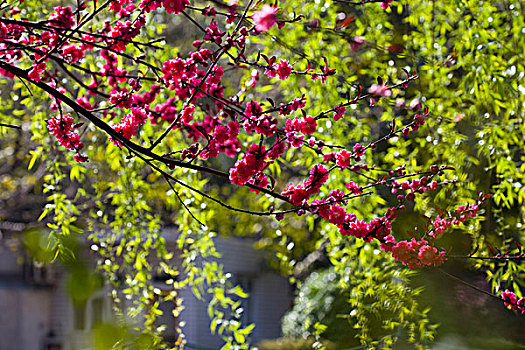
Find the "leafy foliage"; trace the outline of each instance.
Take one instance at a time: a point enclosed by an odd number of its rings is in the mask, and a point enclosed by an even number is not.
[[[69,247],[67,238],[89,232],[87,240],[96,254],[98,268],[112,285],[118,314],[139,317],[138,332],[115,326],[108,338],[100,328],[95,334],[102,348],[123,338],[131,338],[148,348],[167,347],[155,322],[162,300],[177,300],[180,288],[190,287],[198,298],[208,301],[212,330],[224,337],[224,348],[248,349],[252,325],[241,328],[239,298],[245,297],[243,290],[230,284],[212,242],[215,233],[258,236],[258,247],[268,250],[271,263],[300,286],[296,307],[283,327],[293,336],[321,335],[338,342],[339,327],[353,327],[361,345],[388,348],[399,342],[426,347],[434,337],[436,326],[428,317],[428,309],[417,301],[421,290],[410,286],[414,274],[379,249],[384,240],[369,242],[339,235],[338,229],[316,215],[287,215],[283,221],[275,220],[277,210],[299,213],[316,211],[283,195],[286,184],[298,184],[320,160],[321,147],[290,147],[263,171],[273,185],[257,195],[235,186],[221,170],[236,169],[239,163],[223,154],[203,160],[209,168],[198,168],[191,162],[178,161],[194,144],[189,132],[170,132],[169,137],[157,136],[174,128],[167,123],[146,123],[138,125],[132,142],[122,132],[125,115],[111,85],[88,86],[88,78],[103,76],[99,70],[110,61],[102,55],[89,54],[76,64],[60,57],[44,64],[43,69],[62,78],[48,81],[50,91],[30,73],[37,68],[37,49],[27,46],[15,63],[2,55],[2,72],[10,68],[18,78],[2,78],[0,142],[2,149],[2,201],[29,194],[47,197],[39,219],[49,232],[50,248],[39,259],[75,260],[75,252]],[[235,33],[242,23],[251,26],[249,15],[264,32],[246,36],[247,48],[230,53],[231,46],[208,44],[218,50],[212,68],[220,59],[226,73],[221,81],[225,99],[210,92],[197,105],[193,118],[202,124],[211,113],[234,120],[252,100],[259,100],[265,110],[304,96],[308,104],[308,115],[318,116],[314,143],[322,139],[328,147],[350,149],[359,142],[377,147],[364,153],[360,164],[368,165],[369,173],[352,172],[336,166],[319,193],[321,197],[352,182],[369,184],[372,191],[349,201],[345,210],[364,220],[381,217],[385,208],[400,205],[390,186],[375,189],[390,171],[405,166],[418,176],[435,164],[455,168],[453,175],[442,175],[438,189],[409,203],[392,226],[395,239],[427,238],[432,217],[446,213],[446,208],[473,203],[481,190],[494,196],[481,207],[483,215],[458,226],[437,246],[449,252],[449,259],[466,259],[471,267],[485,271],[494,292],[510,287],[521,298],[525,271],[520,257],[523,240],[524,199],[524,66],[519,54],[525,47],[522,25],[525,11],[523,2],[431,1],[412,2],[399,0],[386,7],[376,3],[282,1],[277,12],[243,0],[236,5],[216,4],[223,19],[234,13],[233,21],[216,29]],[[157,83],[169,84],[160,66],[193,50],[189,38],[202,37],[211,21],[192,14],[205,12],[202,8],[182,2],[183,14],[165,4],[146,16],[140,34],[116,57],[116,66],[126,72],[126,89],[138,80],[143,91],[152,91]],[[63,109],[88,119],[75,127],[85,144],[90,163],[74,162],[80,151],[65,152],[48,131],[48,121],[64,114]],[[88,2],[81,12],[95,36],[124,16],[117,11],[104,11],[116,1],[102,3]],[[37,24],[31,31],[46,30],[39,21],[42,13],[48,17],[55,11],[44,1],[28,1],[18,4],[19,17]],[[422,129],[404,136],[391,130],[409,126],[423,104],[430,112]],[[183,98],[175,99],[172,87],[159,89],[156,107],[169,100],[177,114],[187,108]],[[259,134],[247,131],[239,136],[239,149],[277,140],[275,134],[265,139]],[[275,64],[284,69],[282,58],[286,58],[296,72],[281,82],[266,71]],[[176,252],[168,252],[161,228],[167,223],[177,226]],[[169,292],[160,295],[150,282],[155,274],[169,274]],[[375,82],[377,86],[393,85],[391,98],[364,95]],[[94,106],[88,114],[72,103],[65,103],[66,99],[88,98]],[[348,110],[341,121],[326,117],[335,106],[347,103]],[[4,24],[15,11],[3,1],[0,10]],[[209,149],[213,137],[203,133],[199,152]],[[300,284],[320,260],[328,272],[316,272]],[[29,222],[32,218],[20,219],[4,210],[1,218]],[[408,72],[416,71],[420,79],[414,82]],[[131,298],[131,308],[120,302]],[[27,234],[29,247],[36,238]],[[174,346],[184,344],[182,336]]]

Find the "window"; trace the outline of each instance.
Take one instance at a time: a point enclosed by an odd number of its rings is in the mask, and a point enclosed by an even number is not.
[[[90,298],[83,304],[74,304],[73,309],[73,326],[75,331],[88,331],[94,328],[98,324],[106,322],[110,319],[110,309],[111,301],[109,296],[105,295],[103,291],[100,291]]]

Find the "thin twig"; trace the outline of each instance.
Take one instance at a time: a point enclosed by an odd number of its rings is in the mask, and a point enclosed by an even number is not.
[[[494,294],[486,291],[461,279],[445,271],[438,267],[437,271],[462,284],[471,288],[475,290],[491,297],[499,300],[499,301],[503,300],[501,298]]]
[[[512,261],[525,261],[525,256],[504,256],[498,257],[496,256],[492,257],[472,256],[450,256],[449,259],[468,259],[487,260],[491,260]]]
[[[165,174],[163,174],[164,177],[166,181],[169,185],[172,190],[175,194],[178,199],[183,206],[193,219],[199,223],[202,227],[203,227],[207,226],[197,219],[188,207],[181,198],[180,196],[173,186],[171,182],[169,177]]]
[[[0,123],[0,127],[6,127],[11,128],[22,129],[22,127],[21,126],[8,124]]]

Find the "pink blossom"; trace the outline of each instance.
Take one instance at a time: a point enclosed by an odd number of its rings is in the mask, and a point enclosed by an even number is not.
[[[57,138],[58,141],[61,146],[71,150],[75,150],[77,154],[74,159],[78,162],[84,162],[88,160],[86,155],[80,153],[80,150],[84,148],[84,143],[81,143],[79,133],[71,131],[74,127],[73,123],[73,119],[70,114],[65,114],[67,115],[52,118],[47,121],[47,127],[50,133]]]
[[[268,176],[263,173],[259,173],[248,181],[248,183],[256,185],[263,188],[268,188],[269,186]],[[260,191],[256,189],[250,188],[250,192],[255,192],[257,195]]]
[[[436,238],[444,233],[451,225],[451,220],[446,219],[439,216],[437,216],[434,221],[434,224],[433,224],[435,228],[434,232],[428,233],[432,236]]]
[[[346,150],[341,150],[340,152],[336,153],[336,160],[337,158],[336,164],[343,169],[344,169],[351,165],[352,154]]]
[[[310,193],[301,185],[294,186],[293,184],[289,184],[287,187],[281,194],[289,199],[294,205],[299,206],[303,204],[310,196]]]
[[[63,48],[62,55],[67,58],[70,63],[74,63],[83,58],[84,56],[84,52],[81,46],[73,45],[75,44],[71,44],[69,45],[68,45]]]
[[[126,17],[130,15],[136,8],[136,5],[134,4],[130,4],[123,8],[119,11],[119,16],[122,17]]]
[[[319,192],[322,185],[327,181],[329,177],[328,170],[322,165],[316,164],[310,172],[308,179],[304,181],[304,187],[312,194]]]
[[[264,74],[271,78],[275,77],[277,74],[277,70],[275,66],[269,66],[265,68]]]
[[[131,40],[135,37],[140,34],[140,29],[145,23],[145,19],[143,16],[139,16],[138,21],[128,21],[124,22],[118,21],[111,30],[110,35],[111,37],[116,38],[111,45],[110,48],[118,52],[123,52],[126,50],[127,42],[124,40]]]
[[[317,127],[316,119],[311,116],[307,116],[299,119],[299,131],[303,132],[305,134],[312,134],[316,131]]]
[[[329,216],[329,222],[335,225],[341,225],[345,222],[346,216],[346,210],[338,205],[332,205],[331,210]]]
[[[412,259],[413,255],[413,251],[411,246],[409,242],[405,241],[400,241],[393,247],[392,252],[393,257],[398,261],[405,262],[406,262]]]
[[[88,160],[88,156],[85,154],[81,153],[77,153],[76,155],[75,153],[74,159],[78,162],[87,162]]]
[[[125,115],[122,119],[120,123],[113,126],[113,129],[119,133],[122,137],[129,140],[133,136],[137,133],[136,132],[138,126],[130,115]],[[112,142],[119,146],[122,145],[117,140],[111,139]]]
[[[209,6],[202,10],[202,14],[205,16],[215,17],[217,13],[215,7],[211,7]]]
[[[255,12],[252,16],[252,18],[256,25],[256,31],[261,32],[269,30],[273,25],[277,23],[275,15],[278,9],[269,5],[264,5],[260,11]]]
[[[384,9],[387,9],[390,5],[392,2],[392,0],[386,0],[382,2],[381,2],[380,6]]]
[[[226,21],[228,24],[234,23],[236,17],[240,15],[237,14],[237,3],[236,1],[232,1],[230,6],[228,6],[228,15]]]
[[[513,292],[507,289],[501,293],[501,298],[503,299],[505,306],[512,308],[513,310],[517,310],[521,311],[522,314],[525,314],[525,298],[523,297],[518,300],[516,294]]]
[[[387,235],[387,236],[383,238],[383,240],[380,245],[382,249],[386,252],[392,252],[393,247],[396,243],[395,238],[391,235]]]
[[[71,7],[60,7],[60,6],[54,8],[55,12],[50,15],[49,20],[53,25],[64,28],[70,28],[74,26],[75,25],[75,21],[73,17],[73,13]]]
[[[45,62],[39,63],[37,65],[36,61],[33,65],[32,69],[29,71],[28,76],[35,81],[39,82],[40,81],[42,77],[42,73],[44,72],[46,68],[46,64]]]
[[[189,3],[189,1],[187,0],[163,0],[162,3],[167,13],[172,14],[178,14],[184,10]]]
[[[428,242],[423,239],[418,241],[414,238],[410,241],[401,241],[392,246],[389,244],[381,245],[388,249],[391,249],[393,258],[412,269],[417,268],[422,268],[426,266],[434,266],[436,267],[442,265],[446,259],[444,251],[439,252],[435,247],[430,246]]]
[[[290,107],[292,111],[295,111],[301,108],[305,107],[306,103],[306,99],[304,96],[301,98],[295,98],[291,101],[291,105]]]
[[[51,134],[59,139],[63,138],[65,134],[71,130],[73,126],[73,119],[69,113],[63,116],[53,118],[47,121],[48,125],[46,126]]]
[[[110,94],[109,103],[120,108],[130,108],[132,103],[132,98],[130,93],[126,90],[119,91],[115,90],[112,90]]]
[[[204,40],[206,40],[214,42],[219,46],[222,42],[222,37],[225,33],[220,31],[216,20],[212,20],[210,24],[206,29],[206,33],[204,37]]]
[[[230,179],[231,183],[236,184],[240,186],[244,185],[252,176],[260,172],[266,167],[268,163],[264,161],[265,156],[266,152],[266,147],[263,145],[253,144],[249,147],[248,151],[242,159],[238,159],[234,167],[230,169]]]
[[[155,10],[161,6],[161,1],[159,0],[141,0],[141,2],[139,4],[139,8],[144,10],[149,13],[150,12]]]
[[[356,143],[353,148],[354,156],[359,157],[360,157],[364,154],[365,148],[360,143]]]
[[[315,119],[311,116],[307,116],[303,117],[286,120],[284,131],[288,133],[293,134],[294,131],[298,131],[307,134],[313,134],[317,128],[317,124]]]
[[[422,264],[427,265],[432,265],[436,257],[437,249],[428,245],[424,245],[419,249],[418,256]]]
[[[276,70],[278,75],[281,80],[283,80],[287,79],[290,75],[292,71],[292,66],[285,60],[281,59],[278,65]]]
[[[370,94],[376,97],[388,97],[392,95],[392,91],[388,89],[387,85],[372,84],[368,91]]]
[[[342,118],[345,111],[346,111],[346,107],[338,105],[337,104],[334,108],[334,112],[335,112],[334,116],[334,120],[337,121]]]
[[[284,151],[286,150],[287,144],[281,139],[282,140],[277,140],[271,148],[267,155],[268,158],[274,160],[281,156]]]
[[[331,152],[329,153],[323,154],[323,161],[327,162],[331,162],[335,161],[336,158],[335,153]]]
[[[341,201],[344,197],[345,196],[344,192],[338,189],[336,190],[334,190],[329,193],[329,200],[332,201]]]
[[[412,127],[413,130],[416,131],[420,128],[419,127],[423,125],[425,121],[425,115],[414,114],[414,124]]]
[[[346,184],[346,188],[353,194],[355,195],[362,194],[362,187],[357,184],[353,182],[350,182]]]
[[[188,105],[186,105],[183,107],[182,118],[183,122],[185,123],[189,123],[193,118],[193,113],[195,110],[195,106],[192,104]]]
[[[87,98],[88,97],[82,96],[84,97],[79,97],[75,100],[77,104],[78,104],[84,108],[88,110],[92,109],[93,107],[89,102]]]
[[[290,141],[289,139],[289,141],[292,147],[297,148],[301,147],[302,146],[304,141],[304,136],[302,135],[298,135],[300,136],[292,136]]]
[[[109,10],[112,11],[117,12],[121,11],[122,7],[122,6],[126,5],[129,1],[130,0],[116,0],[112,1],[109,7]]]
[[[261,115],[262,109],[257,101],[253,100],[249,103],[248,103],[246,108],[244,112],[245,115],[249,117]]]

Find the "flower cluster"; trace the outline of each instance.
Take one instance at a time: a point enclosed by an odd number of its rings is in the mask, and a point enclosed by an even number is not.
[[[67,28],[71,28],[75,25],[75,21],[73,15],[71,7],[59,7],[54,8],[55,12],[50,15],[49,20],[52,24],[58,27]]]
[[[160,0],[141,0],[138,6],[140,8],[139,9],[143,10],[147,13],[154,11],[161,7],[162,3]]]
[[[346,184],[346,187],[350,192],[351,193],[355,195],[361,194],[363,193],[362,189],[363,188],[354,182],[350,182]]]
[[[99,72],[102,77],[107,77],[106,81],[108,85],[114,88],[118,88],[118,83],[122,83],[127,81],[127,71],[119,68],[118,65],[118,59],[116,54],[112,53],[109,50],[103,49],[100,52],[101,57],[106,61],[102,68]],[[98,82],[94,79],[89,85],[90,88],[96,89],[98,86]]]
[[[236,162],[234,167],[230,169],[230,176],[229,176],[231,183],[241,186],[248,182],[251,177],[259,173],[265,169],[269,164],[269,163],[265,161],[266,155],[266,148],[264,145],[254,144],[250,146],[244,157]]]
[[[289,199],[294,205],[299,206],[303,205],[307,199],[308,199],[314,194],[318,192],[323,184],[328,180],[328,171],[323,165],[317,164],[312,169],[309,174],[308,178],[304,180],[303,184],[298,185],[288,184],[288,186],[281,194]]]
[[[189,3],[189,1],[187,0],[162,0],[162,4],[168,14],[178,14],[184,10]]]
[[[323,159],[328,162],[335,161],[337,165],[342,169],[345,169],[351,166],[352,161],[357,161],[356,162],[360,160],[364,153],[365,149],[361,144],[358,143],[353,146],[353,152],[350,152],[344,149],[336,153],[328,153],[323,155]]]
[[[121,108],[127,108],[127,109],[131,108],[133,98],[128,90],[124,88],[124,89],[119,90],[113,89],[110,94],[109,103],[114,106]]]
[[[379,101],[380,97],[390,97],[392,94],[392,92],[386,84],[372,84],[368,90],[369,94],[371,95],[370,100],[370,106],[373,106]]]
[[[416,193],[423,193],[429,190],[436,189],[438,185],[437,181],[433,180],[425,175],[420,178],[413,179],[410,181],[405,181],[401,183],[395,180],[391,184],[393,194],[403,191],[408,192],[406,195],[398,194],[397,198],[400,203],[406,200],[411,202],[414,201]]]
[[[129,21],[124,22],[118,21],[113,27],[110,32],[110,36],[115,39],[111,41],[110,49],[114,50],[118,52],[122,52],[126,51],[127,44],[135,37],[140,34],[140,30],[145,24],[145,18],[142,14],[136,21]]]
[[[254,130],[257,134],[261,134],[267,137],[271,137],[276,133],[277,129],[277,119],[269,115],[263,115],[261,106],[256,101],[252,100],[247,106],[244,113],[245,119],[243,127],[248,133],[252,133]]]
[[[289,61],[285,60],[281,59],[279,62],[268,66],[265,70],[265,74],[269,77],[275,77],[277,74],[281,80],[285,80],[286,79],[291,75],[292,71],[292,66],[287,62]]]
[[[267,175],[263,173],[259,173],[248,181],[248,183],[264,188],[268,188],[270,187],[270,183]],[[256,193],[257,195],[260,191],[256,189],[250,188],[250,191]]]
[[[66,46],[65,46],[62,51],[62,56],[68,59],[69,62],[74,63],[80,60],[84,57],[84,47],[80,45],[71,44]]]
[[[466,206],[460,206],[456,209],[455,213],[450,213],[444,215],[439,215],[435,218],[433,222],[434,230],[428,233],[429,235],[435,238],[440,236],[449,228],[453,225],[458,225],[467,221],[470,217],[474,217],[477,215],[479,208],[477,204],[471,204]]]
[[[439,266],[443,264],[446,259],[444,251],[438,251],[435,247],[431,246],[427,240],[423,239],[419,240],[419,241],[414,238],[409,241],[404,240],[402,241],[396,242],[393,236],[388,235],[381,244],[382,249],[388,252],[391,252],[395,260],[400,262],[404,265],[411,269],[420,268],[427,266]]]
[[[119,12],[123,9],[123,7],[127,5],[131,0],[112,0],[112,1],[110,4],[109,9],[110,11]]]
[[[301,132],[304,134],[312,134],[316,131],[317,127],[317,123],[314,117],[308,115],[298,118],[290,119],[286,120],[286,124],[284,130],[291,139],[295,134],[295,132]]]
[[[345,111],[346,111],[346,107],[338,105],[337,104],[334,108],[334,118],[333,116],[334,121],[337,121],[342,118]]]
[[[33,79],[34,81],[39,82],[42,78],[42,76],[46,69],[46,63],[45,61],[40,63],[35,62],[28,74],[29,78]]]
[[[207,49],[201,49],[197,51],[190,52],[189,57],[185,59],[177,57],[164,62],[161,72],[164,74],[163,79],[175,93],[181,101],[193,95],[197,99],[210,95],[215,98],[215,104],[218,109],[223,109],[223,104],[219,101],[223,96],[223,88],[220,82],[223,74],[223,67],[216,64],[204,82],[201,82],[206,73],[198,67],[201,66],[207,66],[208,62],[211,58],[211,52]]]
[[[433,224],[434,228],[434,230],[429,234],[433,237],[436,238],[442,235],[446,230],[452,226],[452,220],[446,218],[442,218],[438,215],[434,220]]]
[[[206,148],[199,156],[203,159],[213,158],[217,157],[218,153],[223,153],[230,157],[235,157],[239,152],[241,148],[240,142],[237,139],[240,128],[240,123],[231,120],[226,126],[218,124],[215,128],[213,135]]]
[[[79,152],[84,148],[84,144],[80,141],[80,137],[78,133],[71,130],[74,128],[73,119],[70,114],[67,114],[62,116],[52,118],[47,121],[47,127],[49,131],[52,135],[56,137],[60,145],[68,149],[76,151],[75,159],[79,162],[83,162],[87,161],[87,156]]]
[[[501,293],[501,298],[503,299],[505,306],[506,306],[514,310],[519,310],[523,314],[525,314],[525,298],[523,297],[519,299],[517,297],[515,293],[507,289]]]
[[[285,116],[290,114],[295,111],[299,110],[301,108],[305,107],[306,103],[306,99],[304,97],[300,98],[295,98],[289,103],[281,103],[279,106],[279,114]]]
[[[145,124],[149,117],[148,112],[141,108],[132,108],[131,113],[127,114],[122,118],[121,122],[113,126],[113,129],[119,133],[122,137],[129,140],[132,136],[136,135],[137,128],[141,125]],[[110,140],[116,145],[121,146],[120,142],[111,138]]]
[[[204,37],[204,40],[213,42],[219,46],[222,42],[222,37],[223,37],[225,33],[220,31],[216,20],[212,20],[210,24],[205,30],[206,33]]]

